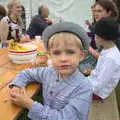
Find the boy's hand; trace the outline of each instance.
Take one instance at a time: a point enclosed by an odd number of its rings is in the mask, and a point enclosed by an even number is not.
[[[16,87],[12,87],[14,88],[10,89],[10,98],[13,103],[19,106],[30,109],[32,106],[33,100],[29,97],[28,96],[25,90],[25,88]]]

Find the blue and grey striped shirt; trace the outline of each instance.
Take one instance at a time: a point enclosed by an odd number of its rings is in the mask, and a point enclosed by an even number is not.
[[[80,73],[78,69],[71,75],[65,79],[63,80],[59,80],[57,73],[57,71],[52,67],[48,67],[44,68],[33,68],[27,69],[23,71],[19,74],[16,77],[13,81],[12,84],[14,84],[18,86],[23,86],[25,87],[28,83],[33,82],[35,82],[42,83],[43,87],[43,91],[44,105],[35,101],[33,104],[31,109],[29,110],[28,117],[33,120],[88,120],[88,115],[91,103],[92,90],[92,86],[90,82]]]

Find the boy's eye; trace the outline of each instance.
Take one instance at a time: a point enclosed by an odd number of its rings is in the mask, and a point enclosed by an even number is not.
[[[77,53],[73,50],[66,50],[66,53],[69,54],[74,54]]]
[[[61,52],[56,50],[57,51],[52,51],[52,54],[55,55],[60,55]]]

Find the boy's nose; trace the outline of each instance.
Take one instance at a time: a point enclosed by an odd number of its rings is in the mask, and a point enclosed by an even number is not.
[[[65,53],[62,53],[60,57],[60,60],[65,61],[67,60],[67,57]]]

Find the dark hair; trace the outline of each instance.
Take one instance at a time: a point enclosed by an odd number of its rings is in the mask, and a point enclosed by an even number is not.
[[[40,14],[41,16],[42,9],[45,7],[42,5],[38,7],[38,14]]]
[[[95,27],[93,30],[95,30],[93,32],[97,35],[105,39],[105,40],[109,40],[107,41],[111,40],[115,41],[116,40],[120,37],[119,28],[119,23],[112,17],[106,17],[104,18],[103,18],[96,22]]]
[[[7,12],[5,8],[3,7],[5,6],[0,5],[0,15],[4,17],[5,16],[7,15]]]
[[[117,7],[115,3],[116,2],[114,2],[111,0],[100,0],[96,2],[94,6],[95,7],[97,5],[99,5],[103,7],[107,12],[111,11],[112,13],[111,12],[111,17],[113,17],[117,19],[118,19],[119,15],[119,12]]]

